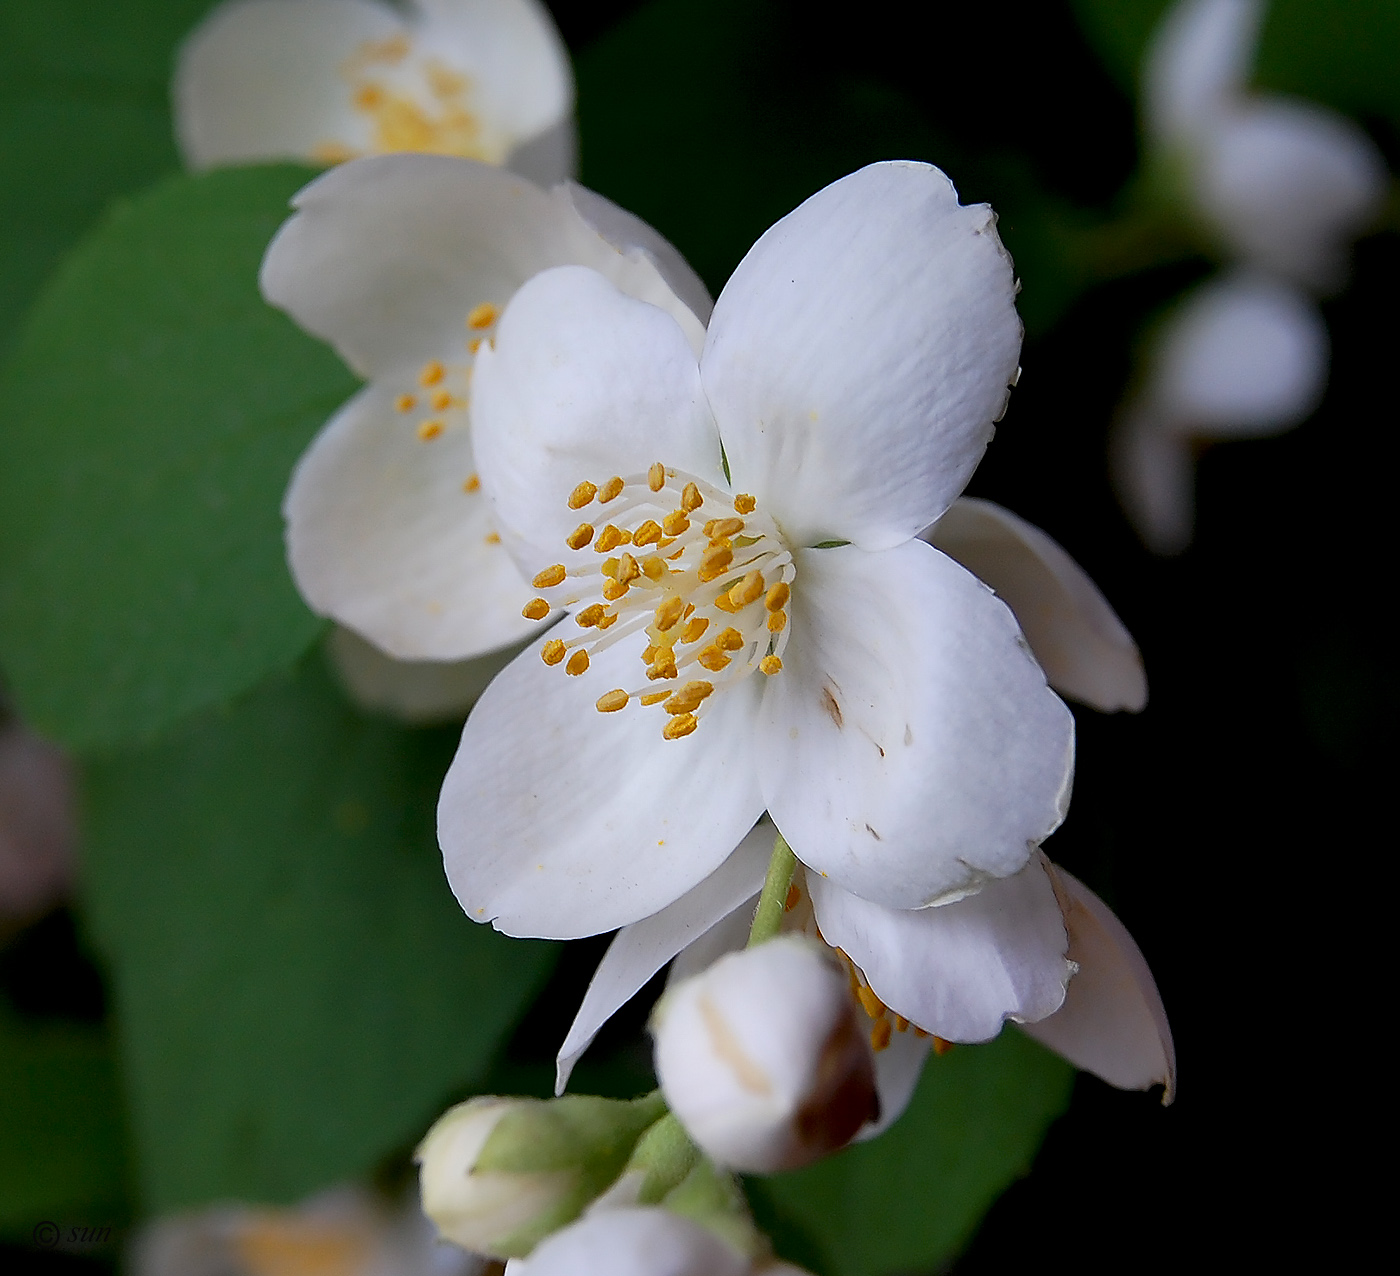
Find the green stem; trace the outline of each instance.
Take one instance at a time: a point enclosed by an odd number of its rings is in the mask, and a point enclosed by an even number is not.
[[[780,832],[777,836],[748,940],[748,947],[753,947],[775,937],[779,932],[796,863],[796,857]]]

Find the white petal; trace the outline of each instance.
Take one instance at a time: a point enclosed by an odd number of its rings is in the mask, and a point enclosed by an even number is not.
[[[520,142],[539,137],[572,113],[575,90],[568,52],[545,6],[534,0],[412,0],[424,17],[417,31],[418,45],[470,79],[471,105],[492,130]]]
[[[358,148],[364,141],[365,123],[353,109],[351,88],[340,70],[362,44],[402,34],[406,24],[389,6],[358,0],[243,0],[217,6],[180,48],[173,84],[176,130],[182,155],[189,168],[201,169],[220,164],[276,159],[310,159],[328,144]]]
[[[960,206],[953,185],[939,170],[924,164],[893,162],[872,165],[825,188],[765,233],[736,270],[716,303],[701,369],[720,430],[736,490],[754,493],[795,544],[847,539],[869,550],[898,544],[931,523],[960,492],[986,448],[1016,372],[1022,330],[1015,310],[1012,265],[995,231],[995,216],[987,205]]]
[[[1164,1085],[1163,1103],[1171,1103],[1176,1087],[1176,1058],[1171,1032],[1158,990],[1142,953],[1122,923],[1094,893],[1064,870],[1054,868],[1066,895],[1065,918],[1070,937],[1069,958],[1080,966],[1070,983],[1064,1006],[1053,1016],[1025,1026],[1025,1031],[1078,1066],[1122,1089],[1147,1089],[1156,1084]]]
[[[874,554],[850,547],[798,552],[791,608],[791,633],[782,671],[766,680],[759,751],[767,809],[801,860],[849,891],[895,908],[916,907],[977,888],[984,880],[1017,872],[1033,848],[1059,824],[1067,807],[1073,764],[1073,720],[1031,656],[1009,609],[962,567],[918,539],[892,549]]]
[[[453,662],[396,660],[348,629],[336,625],[327,639],[327,654],[351,699],[361,707],[415,725],[461,720],[492,679],[519,653],[513,646],[479,658]]]
[[[1328,289],[1338,286],[1346,275],[1346,247],[1381,211],[1389,185],[1383,159],[1363,132],[1343,117],[1312,104],[1269,98],[1235,109],[1210,135],[1201,155],[1197,196],[1203,210],[1223,234],[1231,248],[1255,266],[1279,272],[1315,288]]]
[[[1211,281],[1193,291],[1169,316],[1160,334],[1149,393],[1164,425],[1179,436],[1216,438],[1255,437],[1277,433],[1297,425],[1315,409],[1326,383],[1329,344],[1326,327],[1316,306],[1297,287],[1261,273],[1239,270]]]
[[[891,1010],[946,1041],[975,1042],[995,1038],[1007,1018],[1028,1022],[1045,1018],[1061,1007],[1072,969],[1065,960],[1068,938],[1053,886],[1039,857],[1034,857],[1017,875],[988,882],[978,893],[945,906],[899,911],[868,902],[815,875],[807,875],[818,924],[826,941],[842,949],[863,972],[872,990]]]
[[[608,690],[636,684],[644,635],[637,634],[600,654],[581,678],[542,664],[537,643],[496,677],[472,712],[442,790],[437,824],[449,880],[466,914],[513,935],[574,938],[631,924],[672,904],[716,869],[751,828],[763,809],[750,745],[758,688],[744,683],[717,697],[697,732],[676,741],[662,740],[663,713],[634,703],[618,713],[598,713],[594,701]],[[567,638],[574,621],[565,619],[558,632]]]
[[[582,518],[566,504],[570,492],[584,479],[600,485],[613,475],[634,476],[659,460],[724,488],[719,440],[703,397],[696,360],[680,326],[660,308],[629,298],[595,271],[576,267],[551,270],[535,277],[517,293],[501,320],[495,350],[482,349],[475,374],[473,424],[483,482],[508,546],[529,574],[559,559],[567,536]]]
[[[1047,534],[993,502],[961,497],[922,537],[979,577],[1010,607],[1051,686],[1062,694],[1108,713],[1119,709],[1139,712],[1147,702],[1147,684],[1139,651],[1130,634],[1084,570]]]
[[[932,1045],[932,1038],[907,1031],[893,1033],[886,1048],[875,1054],[875,1079],[880,1108],[878,1119],[865,1125],[856,1137],[855,1142],[868,1141],[882,1133],[903,1115],[913,1096]]]
[[[712,874],[670,905],[655,914],[620,930],[600,962],[558,1055],[555,1092],[562,1095],[573,1067],[610,1017],[629,1000],[670,960],[713,932],[726,917],[743,912],[742,906],[760,892],[774,841],[774,829],[766,822],[760,822]]]
[[[659,1207],[630,1207],[596,1211],[545,1239],[518,1268],[512,1259],[512,1273],[519,1270],[522,1276],[747,1276],[749,1261],[701,1225]]]
[[[569,180],[576,176],[578,168],[578,129],[575,120],[570,116],[538,136],[516,147],[508,156],[506,165],[510,170],[544,188]]]
[[[1144,64],[1144,105],[1146,130],[1158,140],[1170,142],[1196,136],[1212,126],[1243,91],[1252,66],[1262,12],[1262,0],[1182,0],[1171,9],[1151,37]]]
[[[463,488],[476,471],[468,428],[462,419],[428,442],[417,437],[418,416],[397,412],[393,402],[400,387],[382,380],[362,390],[330,421],[298,463],[284,503],[289,564],[299,589],[314,610],[358,631],[388,653],[401,659],[460,660],[516,643],[539,628],[520,613],[534,594],[496,538],[484,494]]]
[[[1109,440],[1109,469],[1119,503],[1141,539],[1151,551],[1163,556],[1181,553],[1191,542],[1194,524],[1194,449],[1191,442],[1167,429],[1146,403],[1140,400],[1126,407],[1114,425]]]
[[[479,335],[466,327],[467,315],[483,304],[502,310],[525,279],[550,267],[574,263],[594,267],[626,290],[665,307],[693,326],[698,323],[672,294],[649,257],[612,244],[580,215],[566,191],[552,196],[521,176],[486,164],[445,156],[402,154],[366,158],[338,166],[302,190],[293,201],[298,212],[278,231],[264,258],[260,280],[265,296],[308,330],[331,342],[346,361],[364,376],[414,370],[433,357],[457,363],[469,360],[467,343]]]

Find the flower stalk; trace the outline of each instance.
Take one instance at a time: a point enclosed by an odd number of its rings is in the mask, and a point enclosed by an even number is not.
[[[754,947],[775,937],[779,932],[796,864],[796,856],[780,832],[776,837],[774,847],[748,939],[748,947]]]

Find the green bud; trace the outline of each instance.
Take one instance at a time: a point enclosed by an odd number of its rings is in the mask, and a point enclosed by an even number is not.
[[[582,1096],[543,1100],[489,1096],[474,1099],[450,1109],[432,1127],[417,1150],[423,1208],[445,1238],[470,1250],[499,1258],[524,1256],[545,1236],[572,1221],[620,1175],[640,1137],[666,1110],[658,1094],[630,1102]]]

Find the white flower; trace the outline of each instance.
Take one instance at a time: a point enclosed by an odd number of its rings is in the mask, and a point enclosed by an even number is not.
[[[271,159],[298,159],[331,164],[367,154],[410,151],[450,154],[505,165],[546,184],[568,177],[573,170],[573,82],[567,53],[545,7],[536,0],[411,0],[402,7],[370,0],[230,0],[213,10],[180,49],[173,89],[177,135],[186,163],[192,168]]]
[[[1247,85],[1265,5],[1263,0],[1181,0],[1161,23],[1148,49],[1144,76],[1144,127],[1148,142],[1181,168],[1188,198],[1227,256],[1315,287],[1332,287],[1344,277],[1347,246],[1379,212],[1386,190],[1385,166],[1374,145],[1348,120],[1314,104],[1248,92]]]
[[[826,188],[772,228],[746,256],[718,300],[699,360],[675,319],[583,268],[548,270],[520,289],[502,319],[496,349],[478,359],[473,425],[483,484],[505,541],[541,592],[526,614],[573,613],[493,681],[469,719],[439,804],[439,832],[450,880],[468,914],[511,934],[574,937],[628,924],[663,909],[717,869],[766,807],[803,862],[859,896],[906,909],[956,897],[1017,872],[1065,813],[1072,769],[1073,721],[1030,654],[1010,611],[955,561],[915,537],[951,505],[982,454],[1015,376],[1020,339],[1011,267],[986,206],[962,208],[947,177],[925,164],[876,164]]]
[[[598,1210],[547,1238],[525,1259],[513,1259],[507,1267],[508,1276],[746,1276],[770,1268],[755,1269],[747,1257],[700,1224],[664,1209],[636,1206]]]
[[[669,1107],[701,1150],[718,1164],[745,1172],[769,1173],[803,1166],[843,1147],[877,1113],[873,1057],[843,973],[827,948],[817,941],[790,934],[725,956],[700,973],[674,985],[657,1005],[652,1016],[658,1083]]]
[[[265,296],[335,348],[368,383],[322,430],[298,464],[284,504],[290,567],[307,602],[409,667],[394,666],[349,637],[335,646],[348,681],[368,701],[420,719],[471,697],[483,680],[479,671],[442,665],[510,646],[535,628],[519,614],[532,595],[502,548],[480,490],[467,411],[475,352],[493,339],[498,313],[521,283],[539,269],[574,261],[598,269],[631,294],[668,308],[698,348],[710,305],[703,287],[671,247],[644,224],[592,193],[567,183],[547,192],[519,176],[481,163],[438,156],[396,155],[353,161],[327,173],[295,197],[296,212],[269,246],[260,277]],[[698,313],[675,299],[674,286]]]

